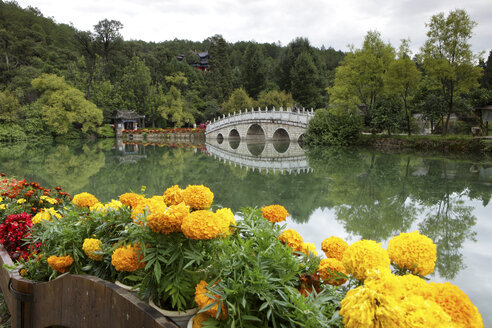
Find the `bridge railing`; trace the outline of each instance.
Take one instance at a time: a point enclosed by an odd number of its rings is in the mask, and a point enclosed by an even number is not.
[[[292,110],[289,106],[285,109],[281,108],[277,110],[273,107],[270,109],[267,108],[263,109],[260,108],[256,109],[252,108],[226,115],[225,114],[220,117],[214,119],[206,128],[206,134],[226,126],[246,121],[259,121],[280,120],[283,122],[291,122],[296,125],[307,125],[309,121],[314,115],[314,111],[312,108],[309,110],[303,109]]]

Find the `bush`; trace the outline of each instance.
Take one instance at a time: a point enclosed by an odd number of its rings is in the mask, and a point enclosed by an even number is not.
[[[315,112],[315,116],[311,119],[308,125],[308,129],[304,141],[310,145],[338,145],[343,146],[355,144],[358,140],[362,130],[362,118],[359,114],[352,113],[340,108],[333,108],[329,109],[320,109]]]
[[[100,138],[113,138],[115,137],[115,133],[114,130],[111,125],[107,124],[97,128],[97,137]]]
[[[0,124],[0,142],[10,141],[25,140],[26,140],[26,135],[23,130],[22,127],[16,124]]]

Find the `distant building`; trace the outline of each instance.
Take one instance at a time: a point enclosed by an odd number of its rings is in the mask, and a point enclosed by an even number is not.
[[[199,57],[198,61],[190,64],[193,68],[203,71],[206,71],[210,69],[209,59],[209,55],[208,51],[200,52],[195,52],[197,51],[193,52]],[[181,62],[185,61],[186,57],[183,53],[175,57],[179,61],[177,62]]]
[[[145,128],[144,123],[145,115],[139,115],[134,111],[116,110],[111,118],[112,118],[117,137],[122,135],[122,130],[136,130],[140,128]]]

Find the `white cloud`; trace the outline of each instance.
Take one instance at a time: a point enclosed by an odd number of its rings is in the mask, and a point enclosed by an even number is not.
[[[396,47],[402,38],[410,38],[412,42],[412,49],[417,52],[426,40],[426,24],[432,15],[458,8],[465,8],[471,17],[478,23],[472,41],[472,49],[477,52],[484,50],[488,52],[492,47],[492,23],[489,18],[492,14],[492,2],[485,0],[439,0],[435,1],[421,0],[410,1],[406,0],[391,1],[373,0],[362,1],[350,0],[341,1],[325,0],[242,0],[219,0],[207,1],[189,0],[99,1],[91,0],[81,1],[67,0],[62,2],[53,0],[18,0],[19,5],[38,7],[45,16],[50,16],[60,23],[73,23],[75,27],[81,30],[91,30],[98,21],[106,18],[118,20],[125,26],[121,32],[126,40],[135,39],[158,42],[177,38],[200,41],[216,34],[222,34],[227,41],[231,42],[252,40],[271,43],[280,41],[284,46],[298,36],[308,37],[313,45],[346,50],[348,43],[360,47],[367,31],[376,30],[380,32],[384,40],[389,41]]]

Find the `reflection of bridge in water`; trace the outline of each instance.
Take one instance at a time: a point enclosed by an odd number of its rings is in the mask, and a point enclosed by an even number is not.
[[[225,163],[234,164],[235,167],[239,166],[241,168],[256,170],[263,172],[298,174],[312,172],[304,151],[297,142],[280,141],[262,142],[251,142],[236,140],[224,140],[220,143],[213,139],[206,142],[206,146],[208,153],[216,159]]]

